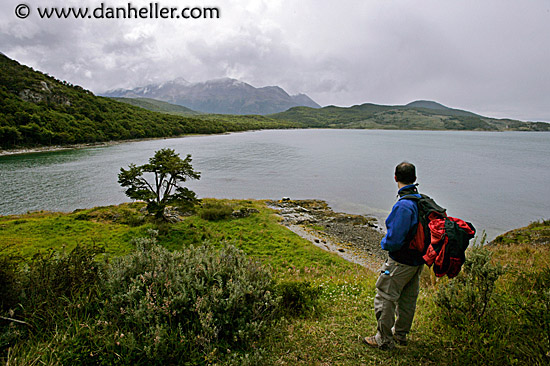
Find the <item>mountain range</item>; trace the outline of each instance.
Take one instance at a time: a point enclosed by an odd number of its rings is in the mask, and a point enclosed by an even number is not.
[[[483,116],[464,110],[451,108],[434,101],[418,100],[404,105],[380,105],[367,103],[350,107],[327,106],[322,108],[294,107],[282,112],[264,116],[272,120],[288,123],[305,128],[338,128],[361,129],[402,129],[433,130],[468,130],[491,131],[517,130],[522,131],[550,131],[550,124],[542,122],[525,122],[508,119],[497,119]],[[146,98],[114,98],[115,100],[153,111],[184,116],[198,115],[198,113],[181,106]],[[203,114],[196,117],[204,119],[214,118],[216,115]],[[241,118],[245,116],[235,116],[233,118]]]
[[[327,106],[322,108],[317,107],[296,106],[281,112],[268,115],[253,115],[202,114],[184,107],[152,99],[136,98],[113,98],[99,97],[79,86],[55,78],[21,64],[0,53],[0,149],[59,145],[84,144],[117,140],[149,138],[266,129],[291,128],[409,129],[426,130],[471,130],[494,131],[512,130],[529,131],[550,131],[550,124],[541,122],[523,122],[514,120],[488,118],[466,111],[450,108],[433,101],[417,101],[401,106],[378,105],[369,103],[348,107]],[[214,84],[232,85],[241,90],[257,89],[232,79],[226,79],[211,83],[202,83],[201,89]],[[281,88],[268,87],[261,90],[284,96],[289,96]],[[250,102],[243,96],[246,105],[259,104],[257,97],[251,96]],[[168,83],[177,91],[175,83]]]
[[[139,98],[147,98],[154,99],[185,107],[198,112],[220,114],[246,115],[251,114],[264,115],[282,112],[297,106],[304,106],[314,108],[321,107],[305,94],[291,95],[278,86],[269,86],[257,88],[247,83],[231,78],[225,78],[210,80],[203,82],[191,83],[182,78],[162,83],[149,85],[132,89],[118,89],[107,91],[101,95],[108,97]]]
[[[418,100],[405,105],[380,105],[368,103],[347,107],[328,106],[316,109],[305,107],[295,107],[280,113],[269,115],[268,117],[283,121],[297,123],[309,128],[339,128],[362,129],[392,129],[427,130],[464,130],[497,131],[513,130],[520,131],[550,131],[550,124],[543,122],[525,122],[508,119],[497,119],[483,116],[463,110],[450,108],[434,101]]]

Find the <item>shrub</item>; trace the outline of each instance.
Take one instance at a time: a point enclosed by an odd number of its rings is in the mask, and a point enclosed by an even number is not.
[[[514,311],[521,319],[522,326],[517,332],[517,337],[522,339],[535,338],[536,341],[530,342],[525,342],[521,347],[517,347],[519,352],[532,358],[533,363],[550,360],[550,267],[546,267],[539,271],[528,273],[517,273],[514,287],[517,291],[512,298],[512,304]]]
[[[277,284],[277,293],[281,298],[281,308],[283,313],[294,316],[307,314],[309,312],[314,311],[319,299],[320,291],[318,287],[313,287],[309,281],[284,281]]]
[[[0,257],[0,314],[12,308],[17,302],[17,298],[19,293],[20,287],[18,272],[18,262],[14,256],[3,254]]]
[[[103,252],[101,248],[76,246],[69,254],[52,252],[36,254],[32,260],[19,269],[14,259],[2,258],[0,268],[2,280],[1,295],[3,299],[3,310],[7,310],[4,306],[10,306],[6,316],[0,324],[0,358],[8,356],[7,365],[27,356],[19,355],[9,360],[10,352],[27,352],[23,345],[49,338],[53,335],[62,334],[67,330],[80,323],[91,314],[96,313],[99,296],[99,265],[95,261],[96,254]],[[53,353],[57,353],[57,349],[53,346]],[[36,355],[31,363],[36,363]],[[26,364],[26,360],[19,363]]]
[[[496,264],[491,263],[491,252],[481,245],[473,248],[469,251],[461,273],[454,279],[439,287],[436,296],[436,305],[443,310],[446,315],[445,319],[451,324],[455,324],[460,327],[466,323],[482,321],[490,310],[491,305],[494,301],[494,295],[495,283],[499,277],[503,272],[501,266]]]
[[[229,245],[217,252],[208,245],[171,252],[155,244],[155,238],[139,240],[135,253],[113,261],[106,269],[104,282],[107,299],[101,318],[120,334],[114,338],[121,348],[117,353],[133,363],[142,356],[147,359],[143,362],[163,364],[170,363],[193,362],[215,354],[217,349],[245,349],[265,331],[273,319],[277,304],[271,272],[266,268],[246,258],[244,253]]]
[[[20,336],[22,330],[26,332],[26,327],[21,327],[21,323],[13,319],[15,313],[14,308],[18,301],[18,296],[21,289],[20,284],[20,280],[18,270],[18,263],[15,257],[3,253],[0,257],[0,316],[3,316],[0,320],[0,359],[10,345],[16,342]]]
[[[205,220],[211,221],[215,221],[225,219],[231,216],[233,211],[232,207],[228,205],[221,202],[215,202],[213,203],[204,203],[198,212],[199,217]]]
[[[108,222],[119,223],[134,227],[143,225],[146,221],[146,216],[138,209],[141,205],[134,203],[130,204],[124,204],[117,206],[97,207],[87,210],[75,210],[75,220],[82,220]]]
[[[65,318],[67,306],[81,304],[82,311],[87,306],[93,306],[98,294],[99,274],[99,267],[95,257],[104,250],[96,246],[85,247],[77,245],[69,254],[61,254],[51,251],[47,253],[39,253],[35,255],[22,275],[22,281],[23,293],[21,299],[24,316],[36,329],[54,327],[55,323],[54,319],[58,317]],[[83,299],[79,303],[78,299]]]
[[[453,356],[459,364],[514,364],[520,362],[528,364],[543,364],[549,360],[545,353],[548,348],[548,316],[550,293],[546,292],[548,284],[548,278],[533,281],[530,275],[523,276],[525,287],[515,287],[520,293],[508,292],[503,291],[505,287],[499,285],[497,293],[496,281],[503,272],[501,266],[491,262],[491,251],[484,247],[478,246],[469,251],[462,273],[457,277],[439,288],[436,294],[435,303],[442,312],[440,320],[448,331],[446,334],[453,345]],[[533,287],[533,292],[525,294],[525,288]],[[536,285],[537,281],[540,283],[539,292]]]

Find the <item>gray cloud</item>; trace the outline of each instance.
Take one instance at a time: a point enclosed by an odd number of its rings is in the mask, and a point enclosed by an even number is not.
[[[39,19],[35,7],[56,6],[97,6],[103,1],[95,0],[74,1],[42,0],[28,1],[33,11],[27,19],[16,19],[14,9],[20,0],[3,0],[0,15],[0,51],[24,64],[97,92],[118,87],[132,87],[179,77],[195,82],[225,76],[238,78],[255,86],[279,85],[290,93],[306,93],[319,103],[345,106],[369,102],[384,104],[404,104],[416,99],[432,99],[447,105],[497,117],[550,121],[550,74],[547,70],[550,63],[550,3],[546,0],[523,2],[512,0],[389,1],[363,0],[213,0],[208,3],[221,9],[221,19],[183,20],[152,19],[146,20],[126,19]],[[104,1],[107,6],[126,6],[127,0]],[[166,0],[158,4],[166,6],[182,6],[182,1]],[[146,6],[150,1],[133,0],[133,6]],[[200,0],[187,5],[203,5]]]

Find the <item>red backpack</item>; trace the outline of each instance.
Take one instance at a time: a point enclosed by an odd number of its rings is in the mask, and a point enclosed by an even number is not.
[[[403,196],[401,199],[407,199],[416,201],[418,205],[419,221],[414,235],[409,243],[409,248],[419,251],[423,254],[423,258],[427,265],[432,268],[436,276],[441,277],[445,275],[452,278],[458,275],[465,260],[465,252],[468,247],[470,241],[475,235],[475,229],[473,225],[460,219],[448,216],[445,209],[438,205],[433,199],[426,195],[421,194],[420,198],[410,195]]]

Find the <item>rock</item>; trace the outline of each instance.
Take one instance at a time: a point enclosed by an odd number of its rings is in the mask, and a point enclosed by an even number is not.
[[[344,243],[337,246],[347,248],[339,250],[333,247],[332,251],[339,252],[342,256],[351,258],[364,256],[369,259],[362,259],[361,263],[369,262],[370,267],[376,269],[380,260],[387,258],[387,252],[382,251],[379,244],[384,234],[378,229],[377,218],[341,213],[335,213],[324,201],[314,200],[300,200],[284,202],[280,201],[269,201],[268,206],[279,211],[285,225],[309,225],[314,223],[316,227],[310,227],[317,238],[308,238],[315,244],[325,244],[321,246],[329,249],[328,243]]]
[[[42,81],[40,82],[41,86],[41,90],[46,92],[51,93],[51,91],[48,86],[48,84],[44,81]]]
[[[172,223],[175,223],[183,221],[183,218],[182,218],[180,213],[177,208],[171,206],[167,206],[164,210],[164,216],[166,220]]]
[[[242,218],[247,217],[254,213],[258,213],[260,212],[256,209],[252,208],[242,208],[232,212],[232,216],[236,218]]]

